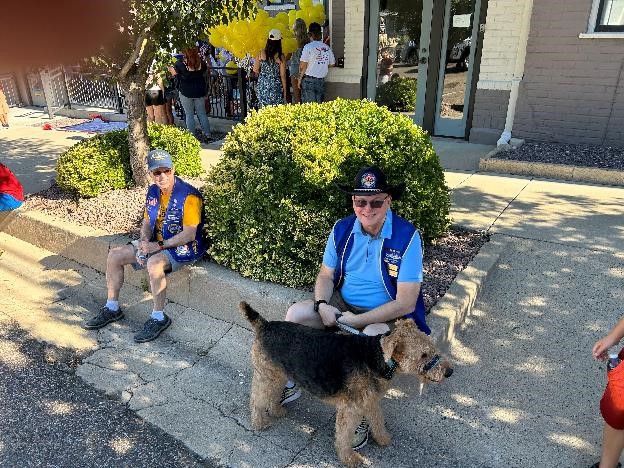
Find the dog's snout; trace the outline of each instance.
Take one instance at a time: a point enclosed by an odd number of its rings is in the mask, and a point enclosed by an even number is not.
[[[453,369],[449,367],[445,369],[444,373],[444,377],[446,378],[450,377],[453,373]]]

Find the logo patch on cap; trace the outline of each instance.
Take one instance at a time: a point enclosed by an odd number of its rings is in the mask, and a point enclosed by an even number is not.
[[[361,184],[362,188],[367,189],[374,189],[376,186],[376,175],[371,172],[367,172],[362,175],[361,180]]]

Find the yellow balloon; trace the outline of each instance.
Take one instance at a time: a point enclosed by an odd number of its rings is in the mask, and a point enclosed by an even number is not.
[[[284,54],[287,54],[292,53],[296,50],[298,45],[296,39],[292,38],[287,38],[282,40],[282,50]]]
[[[281,23],[285,25],[289,24],[288,23],[289,17],[287,13],[285,12],[281,12],[277,14],[275,18]]]
[[[289,26],[292,27],[297,17],[297,11],[295,10],[290,10],[288,13]]]
[[[314,5],[312,5],[312,0],[300,0],[299,5],[300,9],[303,10],[310,8]]]
[[[230,61],[225,65],[226,69],[226,73],[230,75],[235,75],[237,72],[238,67],[235,61]]]

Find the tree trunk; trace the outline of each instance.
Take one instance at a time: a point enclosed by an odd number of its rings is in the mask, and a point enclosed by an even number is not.
[[[149,181],[146,158],[149,151],[149,141],[147,131],[147,118],[145,104],[145,92],[148,70],[154,59],[156,48],[152,39],[148,35],[142,46],[142,51],[139,55],[138,59],[125,76],[120,77],[120,82],[126,97],[128,132],[128,139],[130,158],[130,164],[135,184],[138,187],[149,185]]]
[[[134,181],[137,187],[145,186],[149,185],[146,157],[149,150],[149,143],[147,131],[147,124],[145,104],[145,83],[146,79],[139,80],[137,74],[132,74],[124,85],[124,90],[126,99],[128,131],[128,139],[130,159],[130,164]]]

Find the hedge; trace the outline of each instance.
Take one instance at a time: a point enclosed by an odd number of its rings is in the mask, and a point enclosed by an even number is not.
[[[60,156],[57,165],[57,184],[63,189],[77,194],[83,197],[94,197],[106,191],[131,187],[133,183],[129,153],[127,130],[117,130],[98,135],[73,145]],[[196,138],[186,130],[171,126],[149,123],[148,130],[150,149],[160,148],[168,151],[172,156],[177,175],[199,176],[203,171],[199,154],[200,145]]]
[[[334,221],[353,212],[350,200],[335,187],[335,183],[351,183],[360,166],[375,164],[383,169],[390,183],[405,182],[407,186],[403,200],[393,202],[393,209],[416,224],[426,240],[438,237],[448,229],[449,193],[444,181],[444,175],[427,133],[405,116],[395,115],[367,100],[338,100],[319,104],[273,106],[251,113],[244,123],[236,126],[226,138],[222,160],[209,172],[203,191],[207,221],[206,233],[209,239],[209,253],[216,262],[238,271],[243,275],[257,280],[270,281],[296,287],[312,284],[318,270],[326,240]]]
[[[398,76],[382,84],[377,88],[376,101],[379,104],[388,107],[389,111],[400,112],[405,112],[414,111],[416,103],[417,89],[417,79],[400,77]]]

